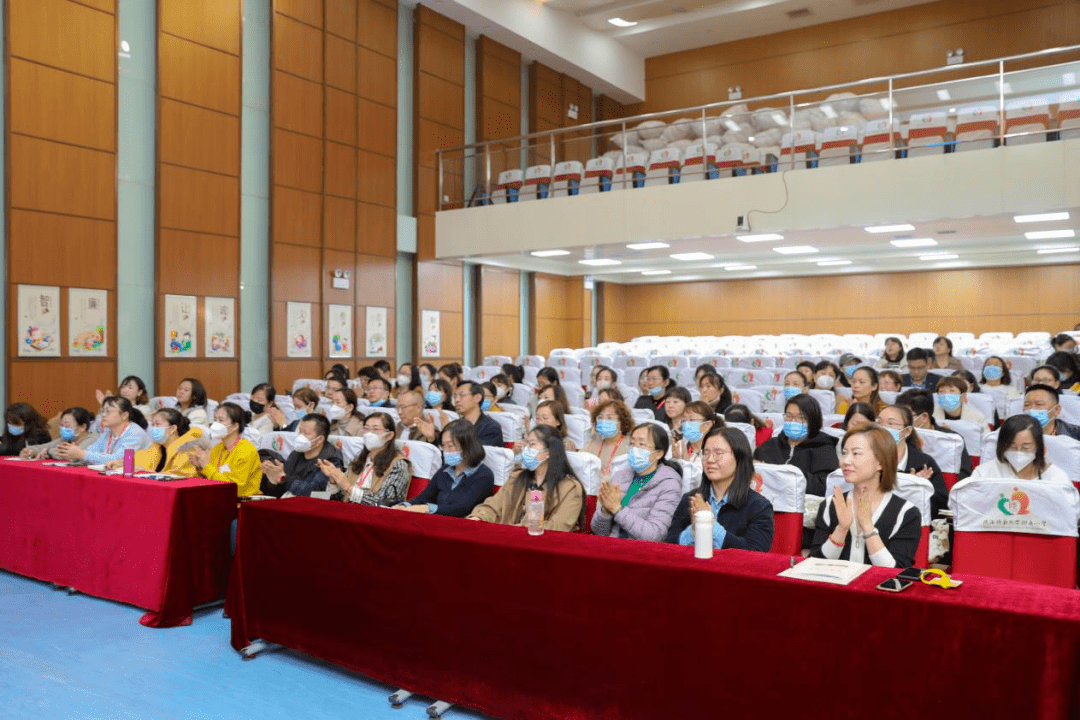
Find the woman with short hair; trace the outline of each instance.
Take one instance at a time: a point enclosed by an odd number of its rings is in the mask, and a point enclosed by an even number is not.
[[[188,420],[190,424],[205,425],[209,424],[207,409],[207,393],[203,384],[197,379],[189,377],[183,379],[179,384],[176,392],[177,408]]]
[[[968,480],[994,479],[998,478],[1072,483],[1066,472],[1048,461],[1045,452],[1044,434],[1039,420],[1027,414],[1008,417],[998,431],[995,458],[985,458],[974,470]]]
[[[70,442],[81,448],[86,449],[96,441],[98,434],[92,431],[94,417],[87,409],[80,407],[73,407],[65,410],[60,414],[59,438],[42,444],[26,446],[21,452],[19,456],[30,460],[47,458],[60,459],[55,450],[63,442]]]

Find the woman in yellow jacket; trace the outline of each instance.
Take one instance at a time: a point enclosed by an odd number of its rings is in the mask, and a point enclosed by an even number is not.
[[[196,452],[193,460],[201,476],[211,480],[236,484],[238,496],[259,495],[262,474],[258,450],[251,442],[241,436],[252,415],[234,403],[226,402],[217,407],[210,429],[210,439],[218,443],[208,452],[201,450]]]
[[[165,408],[153,413],[148,433],[153,443],[147,448],[135,452],[134,463],[136,472],[152,472],[187,477],[195,476],[198,472],[191,459],[198,442],[205,434],[201,428],[191,428],[188,419],[175,409]],[[123,467],[123,459],[109,461],[106,466],[109,470]]]

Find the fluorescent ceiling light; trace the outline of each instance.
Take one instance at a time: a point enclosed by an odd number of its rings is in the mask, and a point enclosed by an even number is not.
[[[940,253],[936,253],[925,255],[920,255],[919,259],[924,261],[939,260],[953,260],[958,259],[959,255],[945,252]]]
[[[730,265],[724,268],[724,269],[728,271],[742,271],[758,269],[756,265]]]
[[[866,227],[865,230],[871,233],[888,233],[909,231],[914,230],[914,226],[907,224],[899,224],[895,225],[887,225]]]
[[[907,248],[933,246],[937,245],[937,241],[931,238],[913,238],[909,239],[897,240],[890,241],[893,246],[900,248]]]
[[[966,261],[960,261],[958,262],[946,262],[936,263],[934,267],[944,269],[948,268],[952,268],[965,267],[970,265],[970,263]]]
[[[1065,253],[1080,252],[1080,247],[1063,247],[1065,248],[1060,248],[1042,249],[1037,251],[1038,254],[1050,254]]]
[[[890,101],[890,99],[886,98],[880,98],[879,102],[883,109],[887,111],[897,106],[895,100]]]
[[[826,117],[832,119],[839,117],[836,112],[831,105],[825,104],[821,106],[821,110]]]
[[[1051,239],[1070,238],[1075,237],[1075,230],[1070,229],[1068,230],[1041,231],[1026,232],[1025,237],[1029,240],[1042,240]]]
[[[539,257],[547,257],[562,256],[571,254],[570,251],[557,249],[555,250],[548,250],[534,251],[530,253],[532,256]]]
[[[951,100],[951,96],[947,89],[941,89],[936,91],[936,95],[940,101],[945,102]]]
[[[1003,84],[999,81],[995,83],[995,88],[1002,92],[1005,94],[1012,94],[1012,88],[1010,83],[1006,82],[1002,85]]]
[[[823,267],[827,266],[838,266],[849,265],[853,263],[849,260],[830,260],[828,261],[820,261],[816,264]]]
[[[787,125],[788,123],[787,119],[782,113],[777,112],[770,115],[771,119],[779,125]]]
[[[1053,213],[1019,215],[1014,217],[1014,221],[1018,223],[1025,223],[1044,222],[1064,220],[1070,219],[1070,214],[1067,212],[1055,212]]]
[[[764,233],[766,234],[746,235],[736,236],[736,239],[744,243],[748,243],[783,240],[784,236],[780,234],[772,233]]]
[[[784,246],[771,248],[773,251],[782,254],[788,254],[792,255],[799,254],[810,254],[819,252],[818,249],[811,246],[802,245],[800,246]]]
[[[1067,72],[1062,75],[1063,84],[1066,86],[1071,86],[1076,84],[1077,77],[1075,73],[1071,72]]]
[[[626,248],[634,250],[643,250],[667,248],[670,247],[668,243],[656,241],[658,242],[648,242],[627,244]]]
[[[620,265],[622,261],[604,258],[600,258],[598,259],[588,259],[577,261],[581,264],[591,266],[603,266]]]
[[[639,23],[635,21],[628,21],[618,17],[608,19],[609,23],[618,27],[624,28],[627,27],[631,27]]]
[[[702,261],[714,259],[714,256],[710,254],[701,252],[693,252],[689,253],[679,253],[670,255],[671,258],[682,261]]]
[[[647,276],[652,275],[664,275],[671,274],[672,270],[646,270],[640,273]]]
[[[730,130],[738,132],[741,129],[739,125],[732,120],[728,119],[724,119],[724,123],[728,128]]]

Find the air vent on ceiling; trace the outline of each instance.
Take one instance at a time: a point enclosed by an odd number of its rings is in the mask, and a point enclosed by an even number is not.
[[[937,232],[937,234],[942,235],[952,235],[957,233],[957,231],[953,229],[954,230],[941,230]]]
[[[801,19],[807,17],[811,15],[810,8],[801,8],[789,11],[785,14],[791,19]]]

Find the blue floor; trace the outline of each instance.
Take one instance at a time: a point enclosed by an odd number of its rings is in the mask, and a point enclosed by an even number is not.
[[[407,720],[426,718],[427,699],[413,699],[396,711],[386,701],[393,688],[331,664],[286,650],[265,653],[245,663],[229,644],[229,624],[220,607],[197,612],[192,626],[166,629],[144,628],[138,621],[143,611],[130,606],[77,594],[71,596],[48,585],[0,570],[0,717],[4,720],[42,719],[117,720],[198,719],[348,718],[352,720]],[[444,716],[449,720],[487,717],[455,707]]]

